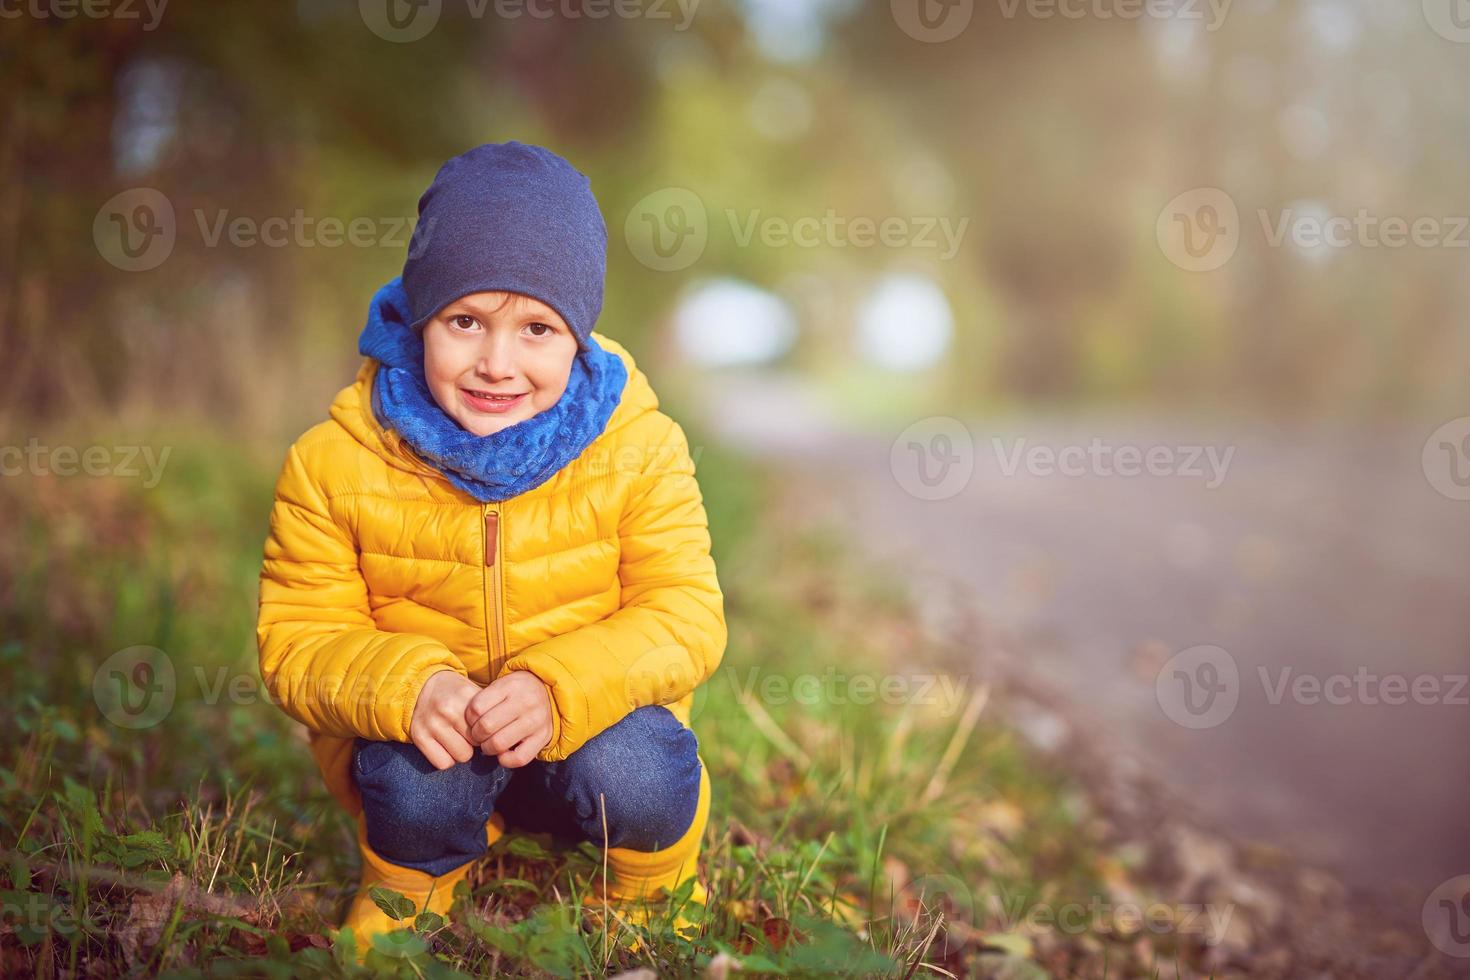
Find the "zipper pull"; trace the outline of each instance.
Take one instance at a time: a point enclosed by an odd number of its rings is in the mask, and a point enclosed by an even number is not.
[[[488,511],[485,515],[485,566],[494,566],[496,554],[498,516],[496,511]]]

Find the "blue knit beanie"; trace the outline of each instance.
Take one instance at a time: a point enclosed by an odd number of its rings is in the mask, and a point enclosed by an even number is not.
[[[602,308],[606,258],[607,230],[588,178],[559,155],[545,148],[514,141],[481,145],[447,161],[419,200],[419,217],[401,276],[410,304],[411,328],[418,329],[446,305],[467,294],[489,290],[517,292],[533,297],[555,309],[570,327],[582,352],[590,348],[589,338]]]

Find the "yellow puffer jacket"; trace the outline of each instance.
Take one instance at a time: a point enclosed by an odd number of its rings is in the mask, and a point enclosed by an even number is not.
[[[362,806],[349,769],[353,737],[408,742],[411,715],[422,685],[432,673],[450,668],[483,685],[509,670],[528,670],[548,685],[554,702],[552,739],[537,758],[558,761],[639,706],[664,703],[687,726],[695,688],[713,673],[722,659],[728,633],[703,503],[683,429],[659,409],[657,397],[625,348],[596,333],[598,344],[625,360],[628,383],[604,431],[582,454],[539,487],[501,503],[481,503],[453,485],[373,416],[370,398],[377,362],[366,358],[355,382],[335,396],[328,419],[307,431],[291,446],[277,483],[260,581],[257,635],[263,681],[278,705],[308,728],[312,751],[334,796],[355,816]]]

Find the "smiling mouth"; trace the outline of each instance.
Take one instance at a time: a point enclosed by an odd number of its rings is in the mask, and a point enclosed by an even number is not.
[[[519,404],[528,393],[524,392],[513,394],[501,394],[461,388],[462,399],[474,410],[493,413],[504,412]]]

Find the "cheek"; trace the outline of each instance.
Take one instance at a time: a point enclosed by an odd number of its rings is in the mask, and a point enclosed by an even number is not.
[[[569,371],[570,365],[557,364],[540,365],[532,376],[532,380],[541,395],[553,401],[564,391],[569,379]]]
[[[559,345],[555,350],[538,351],[538,356],[527,364],[527,375],[542,395],[549,396],[552,402],[563,392],[568,382],[576,353],[575,341],[568,338],[571,342],[566,345]]]
[[[462,372],[453,355],[453,349],[447,349],[443,344],[426,343],[424,363],[425,377],[430,386],[441,386],[454,384]]]

